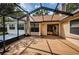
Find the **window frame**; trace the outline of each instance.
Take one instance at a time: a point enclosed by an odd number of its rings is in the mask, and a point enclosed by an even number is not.
[[[79,29],[78,24],[79,26],[78,21],[79,23],[79,18],[75,19],[70,21],[70,34],[72,34],[79,35]],[[74,26],[74,24],[75,24],[75,25]],[[76,25],[78,26],[75,26]]]
[[[31,23],[31,32],[39,32],[39,23]]]
[[[11,30],[15,30],[15,24],[9,24],[9,29]]]
[[[19,24],[18,29],[20,30],[24,30],[24,24],[20,23],[22,24]]]

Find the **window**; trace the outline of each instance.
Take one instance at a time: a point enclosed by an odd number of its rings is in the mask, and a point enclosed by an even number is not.
[[[70,21],[70,33],[79,35],[79,19],[74,20]]]
[[[47,25],[47,30],[48,32],[52,32],[52,25]]]
[[[39,32],[39,24],[37,23],[31,23],[31,32]]]
[[[48,32],[52,32],[56,30],[56,25],[58,24],[48,24],[47,26],[47,30]]]
[[[0,32],[3,32],[4,30],[3,26],[4,25],[0,26]],[[7,32],[7,26],[5,24],[5,32]]]
[[[9,24],[9,29],[14,30],[15,28],[15,24]]]
[[[24,30],[24,24],[19,24],[18,30],[19,29],[20,30]]]

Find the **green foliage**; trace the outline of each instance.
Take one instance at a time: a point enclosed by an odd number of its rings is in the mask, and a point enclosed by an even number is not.
[[[43,15],[41,14],[46,15],[48,14],[48,11],[43,9],[39,10],[32,14],[35,16],[38,15]]]
[[[3,35],[3,32],[0,32],[0,35]],[[7,32],[4,33],[7,34]]]
[[[24,15],[24,12],[17,8],[16,7],[16,12],[11,15],[13,15],[17,17],[20,17]]]
[[[0,15],[5,15],[14,11],[15,7],[16,6],[12,3],[0,3]]]
[[[19,17],[23,15],[25,14],[22,12],[16,12],[14,11],[19,11],[21,10],[17,8],[14,4],[15,3],[0,3],[0,14],[1,16],[5,15],[7,16],[7,14],[10,15],[17,17]],[[11,18],[5,17],[5,21],[7,22],[11,22],[15,20],[9,19]],[[1,17],[0,18],[0,23],[4,22],[3,21],[3,18]]]
[[[5,22],[12,22],[15,21],[7,17],[5,17]],[[4,23],[3,22],[3,18],[1,16],[0,18],[0,24]]]
[[[77,9],[78,5],[77,7],[78,3],[68,3],[66,6],[67,13],[68,12],[72,12]]]
[[[6,15],[11,13],[14,12],[14,11],[16,7],[13,3],[0,3],[0,15],[3,16],[3,15],[7,16]],[[8,21],[13,21],[7,17],[6,16],[5,19],[6,23]],[[3,21],[3,18],[1,17],[0,18],[0,23],[4,22]]]

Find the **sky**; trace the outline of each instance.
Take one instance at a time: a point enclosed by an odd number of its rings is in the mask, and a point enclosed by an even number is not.
[[[23,9],[29,12],[30,12],[40,7],[40,3],[22,3],[20,4]],[[58,3],[42,3],[42,6],[50,8],[55,9],[55,8],[57,4]],[[54,12],[49,12],[49,14],[52,14]]]

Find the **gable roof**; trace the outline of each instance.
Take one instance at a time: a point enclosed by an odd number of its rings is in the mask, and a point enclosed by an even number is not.
[[[53,19],[52,16],[53,15],[45,15],[44,18],[44,20],[42,16],[32,16],[32,18],[30,16],[30,21],[33,22],[48,22],[53,21],[57,22],[61,21],[64,16],[58,15],[57,14],[53,16]],[[33,17],[34,21],[32,20]],[[52,20],[50,19],[52,18]]]

